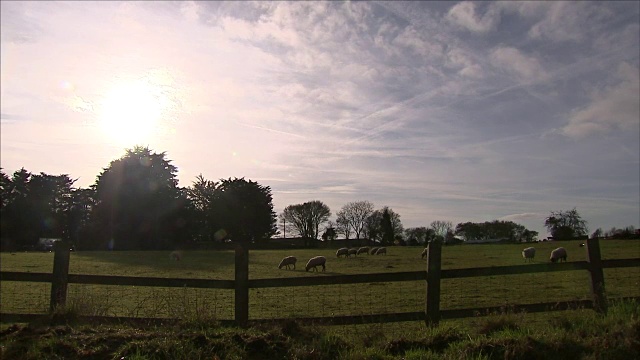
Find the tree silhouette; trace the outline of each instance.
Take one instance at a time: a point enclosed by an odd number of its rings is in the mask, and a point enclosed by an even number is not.
[[[176,235],[176,226],[180,227],[179,213],[185,205],[182,194],[178,188],[176,176],[177,168],[170,164],[170,160],[165,159],[165,153],[154,153],[147,147],[136,146],[132,149],[128,149],[123,157],[114,161],[98,176],[94,187],[96,192],[96,210],[93,215],[98,225],[98,234],[109,249],[159,249],[168,248]]]
[[[549,216],[545,220],[545,226],[554,238],[555,239],[572,239],[576,237],[584,236],[588,234],[587,223],[581,217],[575,207],[571,210],[567,211],[552,211]]]
[[[314,200],[315,201],[306,202],[302,204],[292,205],[287,206],[281,215],[281,217],[286,221],[297,231],[299,235],[305,239],[305,246],[308,246],[307,239],[318,239],[320,225],[326,223],[331,215],[331,211],[327,205],[320,201]]]
[[[243,242],[266,241],[276,234],[276,216],[273,208],[271,191],[270,187],[261,185],[256,182],[239,178],[221,180],[216,192],[214,210],[221,228],[232,241]]]
[[[362,234],[366,220],[373,212],[374,207],[372,203],[368,201],[358,201],[356,202],[352,202],[344,205],[337,215],[337,223],[344,227],[347,231],[355,233],[356,239],[360,239],[360,235]]]

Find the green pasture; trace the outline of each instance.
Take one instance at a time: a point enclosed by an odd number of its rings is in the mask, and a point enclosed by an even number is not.
[[[425,286],[423,281],[254,289],[250,290],[250,319],[271,318],[370,314],[419,311],[424,310]],[[81,314],[92,315],[189,318],[202,317],[225,319],[233,319],[233,290],[85,285],[70,284],[68,304]],[[549,273],[497,276],[443,280],[441,309],[448,309],[589,299],[589,278],[587,270]],[[336,258],[334,249],[250,250],[249,278],[253,279],[417,271],[426,269],[426,260],[420,259],[421,247],[388,247],[388,255],[362,255],[352,258]],[[208,279],[234,279],[234,255],[232,251],[185,251],[181,261],[170,261],[168,252],[75,252],[71,253],[70,274],[84,274]],[[561,245],[568,249],[568,261],[586,260],[586,248],[579,247],[579,241],[531,243],[444,246],[442,263],[444,269],[514,265],[528,266],[521,257],[521,250],[527,246],[536,246],[537,254],[534,263],[548,262],[549,251]],[[46,283],[6,282],[0,288],[0,308],[3,313],[44,313],[48,310],[50,285]],[[53,253],[0,253],[0,270],[5,271],[34,272],[52,272]],[[640,268],[605,269],[606,290],[609,297],[640,296]],[[600,240],[603,259],[640,258],[640,240]],[[327,256],[327,272],[305,272],[304,267],[309,258],[317,255]],[[298,262],[295,270],[277,269],[278,262],[286,255],[297,256]]]

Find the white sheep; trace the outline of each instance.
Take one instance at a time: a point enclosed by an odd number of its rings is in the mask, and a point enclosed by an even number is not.
[[[326,262],[326,258],[323,256],[317,256],[312,258],[311,258],[306,265],[305,269],[308,271],[312,268],[316,271],[317,271],[317,266],[322,266],[322,271],[324,272],[326,268],[325,266]]]
[[[525,260],[525,262],[527,261],[532,262],[535,257],[535,255],[536,251],[534,247],[527,247],[529,248],[525,248],[522,252],[522,255]]]
[[[370,248],[368,247],[360,247],[357,251],[357,253],[355,254],[359,255],[365,253],[369,254]]]
[[[387,252],[386,247],[380,247],[380,249],[379,247],[375,253],[375,255],[378,255],[385,254],[385,256]]]
[[[565,248],[561,247],[554,249],[551,253],[550,257],[550,261],[554,263],[563,261],[566,262],[567,256],[567,252]]]
[[[371,249],[369,254],[371,255],[375,255],[377,251],[380,248],[378,247],[375,247],[371,248]]]
[[[170,253],[169,258],[170,260],[175,261],[180,261],[182,257],[182,255],[180,251],[174,251]]]
[[[351,255],[356,256],[357,254],[357,249],[353,248],[348,250],[348,255],[351,256]]]
[[[293,269],[295,269],[296,261],[297,263],[297,258],[293,256],[288,256],[284,258],[283,258],[278,267],[280,269],[282,269],[282,267],[286,267],[288,270],[290,265],[293,265]]]
[[[421,258],[424,259],[428,254],[428,248],[424,248],[421,254]]]
[[[346,257],[349,257],[349,249],[347,248],[341,248],[336,251],[336,257],[339,257],[343,255]]]

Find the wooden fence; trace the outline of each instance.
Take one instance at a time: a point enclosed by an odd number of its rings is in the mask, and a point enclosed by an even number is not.
[[[341,325],[411,321],[424,321],[429,326],[438,324],[441,319],[448,319],[469,317],[506,310],[532,312],[538,312],[584,308],[591,308],[599,312],[607,312],[607,306],[603,269],[608,268],[640,267],[640,258],[630,259],[602,260],[598,239],[588,239],[586,243],[588,261],[458,269],[441,269],[441,245],[433,242],[428,249],[427,271],[308,277],[265,279],[248,279],[248,248],[237,244],[235,251],[235,280],[218,280],[142,277],[110,276],[69,274],[69,245],[56,242],[53,273],[0,272],[0,281],[51,282],[50,312],[66,304],[67,288],[68,283],[81,284],[164,287],[235,289],[234,312],[234,320],[222,320],[221,322],[244,326],[249,325],[249,289],[279,287],[314,286],[365,283],[414,281],[424,280],[426,284],[426,299],[424,311],[347,316],[296,318],[305,322],[332,325]],[[554,302],[516,305],[512,305],[507,309],[502,306],[444,310],[440,309],[440,284],[442,279],[477,277],[550,272],[584,270],[590,272],[592,300]],[[43,315],[0,313],[1,321],[12,322],[30,321]],[[91,317],[98,320],[109,321],[136,320],[140,321],[161,322],[169,319],[118,318],[111,317]],[[280,321],[284,319],[258,319],[250,322],[267,322]]]

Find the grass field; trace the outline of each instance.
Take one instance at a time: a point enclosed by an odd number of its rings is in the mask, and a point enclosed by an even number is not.
[[[250,319],[267,318],[350,315],[419,311],[424,310],[425,286],[423,281],[256,289],[250,291]],[[82,285],[70,284],[68,302],[78,313],[90,315],[193,318],[202,317],[233,319],[233,290]],[[443,280],[441,309],[448,309],[589,299],[589,277],[586,271],[561,272]],[[335,250],[325,249],[278,250],[251,250],[250,255],[250,279],[414,271],[424,270],[427,262],[420,258],[421,247],[389,247],[387,255],[373,256],[364,255],[354,258],[335,258]],[[234,279],[234,254],[230,251],[193,251],[184,253],[182,261],[169,261],[169,252],[75,252],[71,254],[70,273],[83,274],[215,279]],[[521,256],[522,244],[492,244],[451,246],[443,247],[443,269],[513,265],[527,266]],[[0,308],[6,313],[44,313],[48,310],[50,285],[46,283],[3,282],[0,291]],[[53,253],[0,253],[0,270],[5,271],[34,272],[52,272]],[[640,268],[605,269],[606,290],[609,297],[640,296]],[[603,259],[640,258],[640,240],[601,240]],[[560,246],[567,248],[570,261],[586,260],[586,249],[578,246],[579,241],[565,242],[547,242],[534,244],[537,250],[536,263],[548,262],[548,255],[553,248]],[[326,273],[305,272],[304,266],[308,258],[322,254],[328,258]],[[278,270],[277,265],[286,254],[298,257],[296,270]]]

